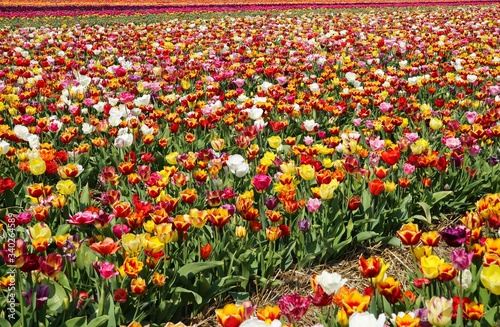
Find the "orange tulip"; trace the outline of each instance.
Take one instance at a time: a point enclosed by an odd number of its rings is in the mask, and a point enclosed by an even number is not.
[[[181,191],[180,194],[181,201],[188,204],[192,204],[196,199],[197,197],[197,193],[196,189],[188,189]]]
[[[364,278],[374,278],[378,276],[382,268],[383,262],[381,258],[375,257],[373,256],[367,259],[366,259],[361,255],[360,255],[358,263],[358,269],[361,274]]]
[[[273,242],[280,238],[282,233],[281,229],[278,227],[268,227],[270,228],[266,228],[266,237],[269,241]]]
[[[469,303],[464,303],[464,317],[470,320],[475,320],[479,321],[483,317],[485,313],[484,310],[484,305],[480,303],[471,302]]]
[[[418,327],[420,322],[420,318],[412,318],[412,316],[410,314],[406,313],[402,316],[396,316],[395,323],[396,323],[396,327]]]
[[[413,223],[407,223],[402,226],[400,230],[396,232],[398,236],[403,244],[408,246],[412,246],[416,245],[419,241],[422,233],[419,229],[418,225],[417,225]]]
[[[434,247],[438,245],[440,241],[441,237],[441,235],[436,231],[432,231],[428,232],[425,232],[421,234],[421,238],[420,239],[422,243],[426,246],[429,246]]]
[[[359,291],[355,291],[347,294],[342,298],[341,304],[342,308],[343,308],[349,317],[355,312],[361,313],[367,310],[370,302],[370,296],[368,295],[365,296],[358,292]]]
[[[374,179],[376,180],[373,180],[368,183],[368,187],[371,194],[375,196],[379,196],[385,189],[385,187],[384,182],[379,179]]]
[[[383,281],[377,283],[377,291],[387,299],[389,303],[394,304],[403,299],[400,283],[393,278],[392,277],[388,277]]]
[[[139,277],[140,278],[136,278],[132,279],[130,286],[130,288],[133,294],[140,295],[144,294],[146,292],[147,288],[146,283],[144,279]]]
[[[216,309],[216,316],[218,321],[221,326],[226,327],[237,327],[243,322],[244,318],[244,307],[241,305],[237,305],[230,303],[225,305],[223,309]]]
[[[281,316],[281,312],[280,308],[276,305],[275,306],[271,306],[267,305],[266,307],[257,309],[257,315],[258,319],[263,321],[267,324],[272,324],[270,323],[274,320],[279,320]]]
[[[228,211],[228,210],[221,208],[215,208],[217,209],[212,209],[208,210],[208,217],[211,222],[214,226],[221,227],[222,227],[228,223],[231,216],[230,215]]]
[[[127,257],[124,262],[122,267],[125,274],[131,278],[136,278],[141,271],[142,271],[144,263],[140,261],[135,257]]]
[[[161,287],[165,285],[166,283],[166,276],[157,272],[155,272],[152,279],[153,284],[159,287]]]
[[[124,218],[128,216],[132,213],[132,207],[130,203],[129,202],[117,201],[113,206],[113,214],[118,218]]]
[[[212,246],[208,243],[204,246],[200,247],[200,255],[203,260],[205,260],[209,258],[211,254],[212,250]]]
[[[173,219],[173,223],[175,227],[176,230],[184,232],[188,230],[191,225],[191,223],[190,216],[187,214],[183,214],[185,215],[178,215]]]
[[[121,248],[122,247],[118,246],[119,242],[114,242],[113,238],[107,237],[102,241],[91,244],[89,248],[93,251],[98,253],[102,255],[107,255],[116,253],[117,251],[121,249]]]

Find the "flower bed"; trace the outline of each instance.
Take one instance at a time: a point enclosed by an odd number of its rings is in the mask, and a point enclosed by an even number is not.
[[[53,326],[112,326],[134,323],[158,325],[190,318],[218,298],[247,299],[255,285],[271,287],[274,272],[331,260],[354,245],[373,241],[402,246],[395,233],[403,223],[415,222],[427,226],[465,215],[487,194],[499,192],[498,148],[500,103],[499,5],[402,9],[316,10],[312,9],[257,12],[170,14],[155,15],[12,18],[2,18],[0,70],[0,209],[3,264],[0,268],[2,295],[1,304],[7,308],[0,321],[4,326],[19,320],[25,326],[38,323]],[[494,239],[500,224],[496,213],[482,216],[487,237]],[[238,314],[240,307],[228,307],[222,315]]]
[[[76,2],[72,1],[40,1],[36,2],[30,1],[15,1],[4,5],[0,4],[1,11],[0,16],[6,18],[27,17],[68,16],[73,17],[77,16],[98,15],[110,16],[121,15],[153,14],[166,13],[207,12],[223,12],[271,10],[314,9],[328,9],[374,7],[382,8],[391,7],[451,6],[464,5],[479,5],[496,4],[494,0],[460,0],[452,1],[433,0],[406,2],[408,1],[382,0],[376,2],[363,0],[343,1],[339,3],[332,3],[327,0],[311,2],[304,0],[279,2],[275,1],[245,1],[239,4],[232,1],[205,1],[201,2],[185,1],[170,1],[156,2],[146,1],[139,4],[133,2],[109,1],[102,3],[91,1]]]
[[[312,291],[304,295],[297,293],[283,295],[275,304],[258,307],[247,301],[237,304],[230,303],[215,311],[217,319],[221,326],[295,326],[302,323],[302,318],[311,310],[317,309],[315,326],[396,326],[455,326],[496,325],[500,316],[498,305],[499,285],[498,244],[498,232],[485,226],[485,220],[496,219],[500,194],[488,194],[476,204],[476,210],[468,212],[460,220],[459,225],[446,228],[439,232],[434,229],[423,233],[417,224],[412,223],[404,224],[396,234],[408,250],[413,262],[407,268],[407,280],[399,281],[388,273],[389,266],[381,256],[359,257],[358,269],[361,276],[366,279],[369,286],[363,289],[346,287],[347,279],[335,272],[323,271],[310,277]],[[438,254],[435,250],[439,247],[444,248],[446,254]]]

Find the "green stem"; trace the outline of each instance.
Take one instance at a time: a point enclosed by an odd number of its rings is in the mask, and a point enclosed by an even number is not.
[[[463,319],[463,307],[462,309],[463,301],[463,295],[462,276],[462,272],[460,269],[459,274],[459,298],[460,296],[459,304],[457,312],[457,315],[456,326],[462,327],[464,326]]]
[[[18,294],[17,295],[19,300],[20,308],[20,315],[21,327],[23,327],[27,326],[26,321],[25,305],[23,304],[24,298],[22,294],[21,275],[21,271],[18,269],[16,269],[16,289]]]
[[[102,279],[101,284],[101,288],[99,296],[99,300],[98,311],[97,316],[101,316],[105,313],[103,313],[104,309],[105,293],[105,281],[106,280]]]

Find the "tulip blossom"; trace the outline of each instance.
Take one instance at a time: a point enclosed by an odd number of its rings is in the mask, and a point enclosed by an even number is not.
[[[100,264],[98,269],[100,276],[106,279],[108,279],[115,276],[119,274],[118,271],[115,270],[115,265],[111,263],[107,262],[104,262]]]
[[[491,293],[498,295],[500,295],[500,267],[497,263],[496,265],[491,265],[482,269],[480,276],[480,280],[481,280],[483,286],[487,288]]]
[[[244,307],[241,305],[237,305],[231,303],[224,305],[224,308],[215,310],[217,319],[219,323],[222,327],[235,327],[240,326],[244,319]]]
[[[473,254],[472,252],[467,253],[467,251],[463,248],[459,248],[461,249],[456,249],[452,250],[451,255],[451,260],[456,269],[462,271],[466,269],[470,266],[472,262]]]
[[[273,179],[269,176],[264,174],[259,174],[252,179],[252,184],[257,192],[261,193],[268,189]]]
[[[404,245],[416,245],[419,241],[422,234],[422,233],[419,229],[418,225],[417,225],[413,223],[407,223],[402,226],[400,230],[396,232],[398,236]]]
[[[326,271],[322,271],[321,275],[312,275],[311,282],[313,286],[313,291],[316,285],[320,285],[326,294],[330,295],[335,293],[346,283],[347,279],[343,278],[337,273],[330,273]]]
[[[50,253],[45,257],[41,257],[39,261],[40,265],[41,272],[45,275],[50,278],[53,278],[57,276],[62,269],[63,267],[63,257],[59,254],[54,253]]]
[[[364,327],[368,326],[377,327],[384,327],[385,325],[385,321],[386,319],[384,314],[380,314],[377,319],[373,314],[366,312],[358,313],[360,312],[354,312],[349,318],[349,327]]]
[[[270,324],[267,323],[254,317],[244,321],[240,326],[241,327],[269,327],[267,326],[276,327],[281,327],[282,325],[282,323],[278,320],[274,320],[270,322]]]
[[[117,251],[121,249],[121,248],[122,247],[118,246],[119,242],[115,242],[112,238],[107,237],[102,241],[94,243],[90,245],[90,249],[102,255],[107,255],[116,253]]]
[[[434,326],[444,327],[448,325],[452,318],[452,314],[453,308],[452,301],[442,297],[435,296],[430,299],[425,301],[425,305],[428,310],[428,321]]]
[[[373,256],[367,259],[365,258],[361,255],[359,258],[358,267],[358,269],[361,274],[364,278],[372,278],[377,277],[380,273],[383,265],[383,261],[381,258],[375,257]]]
[[[466,243],[468,232],[467,228],[465,226],[459,225],[460,226],[452,227],[448,228],[440,232],[440,234],[442,238],[446,243],[447,244],[452,247],[458,247]]]
[[[286,319],[290,323],[294,323],[300,321],[305,313],[306,313],[310,305],[311,299],[307,297],[303,297],[297,294],[288,294],[283,296],[279,301],[278,299],[278,305],[281,311],[281,313]]]
[[[419,326],[420,318],[416,318],[414,313],[412,312],[404,313],[406,312],[398,312],[397,316],[394,312],[391,319],[390,320],[393,324],[394,326],[399,327],[415,327]]]
[[[341,306],[349,317],[356,312],[360,313],[365,312],[368,308],[370,301],[370,295],[363,295],[357,291],[349,292],[345,294],[342,294],[341,301]]]

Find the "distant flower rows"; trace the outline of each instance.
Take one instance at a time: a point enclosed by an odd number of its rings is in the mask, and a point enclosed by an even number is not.
[[[209,12],[276,10],[309,9],[359,8],[364,7],[411,7],[427,5],[440,6],[477,5],[496,4],[494,0],[456,0],[452,2],[439,0],[426,0],[409,2],[398,0],[382,0],[378,1],[350,0],[334,4],[327,0],[313,1],[302,0],[282,1],[243,1],[239,3],[234,1],[222,0],[198,1],[172,1],[168,0],[162,1],[145,1],[138,4],[133,2],[117,0],[103,1],[82,1],[77,2],[66,0],[49,1],[45,0],[35,1],[15,0],[1,7],[0,17],[8,18],[25,17],[53,17],[70,16],[68,17],[95,15],[102,16],[127,15],[146,15],[164,13]]]

